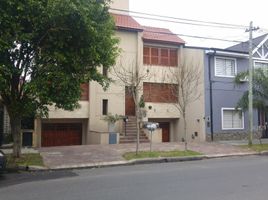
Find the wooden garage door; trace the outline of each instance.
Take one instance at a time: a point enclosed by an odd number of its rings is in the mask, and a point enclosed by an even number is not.
[[[78,123],[67,123],[69,124],[61,123],[56,123],[58,124],[52,123],[54,124],[42,124],[42,136],[41,145],[42,147],[57,146],[64,146],[77,145],[81,145],[82,143],[82,124]]]

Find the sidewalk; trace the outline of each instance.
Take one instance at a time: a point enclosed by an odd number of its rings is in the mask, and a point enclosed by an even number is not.
[[[42,156],[44,160],[45,165],[50,169],[62,169],[73,168],[94,167],[98,167],[120,165],[125,165],[142,163],[165,162],[170,162],[200,159],[219,157],[228,156],[233,156],[252,155],[256,154],[256,152],[246,149],[241,148],[227,143],[211,143],[205,142],[199,143],[188,143],[188,149],[202,153],[205,156],[199,156],[183,158],[154,158],[130,161],[126,161],[122,156],[125,152],[135,152],[136,144],[127,144],[105,145],[90,145],[74,146],[56,147],[42,148],[38,149]],[[161,151],[180,150],[184,150],[184,143],[161,143],[152,145],[153,151]],[[150,144],[140,144],[140,151],[149,151]]]

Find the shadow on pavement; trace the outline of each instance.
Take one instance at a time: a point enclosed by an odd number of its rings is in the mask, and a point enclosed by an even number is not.
[[[59,179],[69,177],[73,177],[78,176],[78,175],[70,170],[66,170],[64,171],[54,171],[34,172],[27,172],[7,173],[0,173],[0,188],[23,183],[29,182],[42,181],[54,179]]]

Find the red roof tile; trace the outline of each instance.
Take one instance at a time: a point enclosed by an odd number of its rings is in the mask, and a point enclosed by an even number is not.
[[[142,31],[143,29],[141,25],[130,16],[129,15],[125,15],[112,13],[110,14],[114,17],[115,23],[117,27],[118,28],[134,30],[138,31]]]
[[[160,28],[152,27],[143,26],[142,28],[144,29],[143,34],[143,39],[148,41],[164,43],[181,44],[185,44],[185,41],[180,38],[176,35],[174,34],[169,30],[164,28]]]

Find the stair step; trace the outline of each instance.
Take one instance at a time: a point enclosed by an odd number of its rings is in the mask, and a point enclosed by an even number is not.
[[[122,134],[120,137],[120,139],[119,143],[136,143],[137,137],[137,130],[138,130],[137,126],[136,117],[134,116],[128,116],[128,120],[130,120],[125,124],[126,134],[127,135]],[[148,143],[149,141],[148,137],[142,132],[141,131],[139,138],[140,143]]]
[[[128,141],[120,141],[119,143],[123,144],[124,142],[124,144],[127,143],[136,143],[136,140],[130,140]],[[151,141],[147,140],[141,140],[138,142],[143,143],[148,143]]]
[[[134,136],[127,136],[125,137],[120,137],[120,141],[122,138],[122,140],[127,139],[135,139],[138,137]],[[142,139],[140,138],[144,139],[148,139],[148,137],[146,136],[141,136],[138,138]]]

